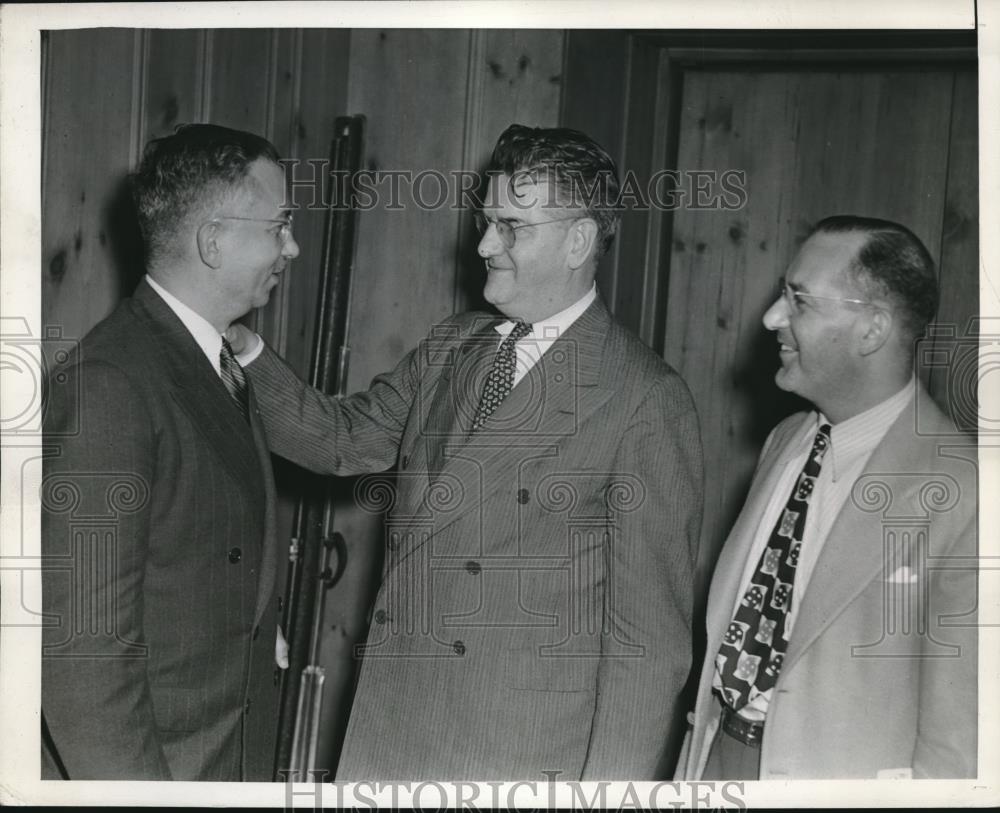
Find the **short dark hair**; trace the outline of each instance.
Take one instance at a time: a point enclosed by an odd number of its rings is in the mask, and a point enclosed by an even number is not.
[[[615,162],[604,148],[582,132],[568,128],[533,128],[513,123],[501,134],[493,151],[488,170],[492,174],[502,173],[514,178],[515,174],[546,175],[554,183],[557,193],[571,206],[582,205],[590,218],[594,219],[599,229],[595,258],[602,256],[610,246],[617,230],[619,218],[618,199],[620,186]]]
[[[251,164],[262,158],[278,163],[280,157],[273,145],[265,139],[254,134],[211,124],[181,124],[171,135],[151,140],[146,146],[139,168],[132,178],[132,185],[140,228],[145,246],[147,262],[167,255],[178,232],[191,214],[229,194],[246,178]]]
[[[848,269],[857,283],[868,291],[888,298],[898,307],[906,337],[911,340],[922,335],[928,323],[933,320],[938,307],[939,291],[934,262],[924,244],[906,227],[888,220],[850,215],[839,215],[826,218],[817,223],[812,233],[864,233],[867,238]]]

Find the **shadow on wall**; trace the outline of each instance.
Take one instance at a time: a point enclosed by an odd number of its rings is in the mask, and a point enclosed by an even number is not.
[[[143,245],[129,177],[124,175],[114,188],[102,213],[102,227],[100,235],[103,241],[106,234],[109,253],[117,286],[119,299],[130,296],[145,273],[145,262]]]

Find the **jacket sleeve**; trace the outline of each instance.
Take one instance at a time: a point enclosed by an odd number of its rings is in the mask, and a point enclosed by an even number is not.
[[[42,680],[42,710],[56,754],[71,779],[171,779],[171,774],[158,736],[146,667],[148,653],[144,644],[142,586],[148,559],[151,481],[154,471],[155,439],[148,413],[127,376],[113,365],[86,362],[63,371],[68,378],[47,408],[45,423],[46,456],[42,489],[43,606],[47,617],[43,633]]]
[[[270,448],[276,454],[317,473],[345,476],[388,469],[396,463],[401,438],[418,390],[417,350],[412,351],[389,373],[377,376],[366,391],[343,397],[328,396],[307,384],[275,353],[266,345],[259,357],[247,367],[261,411]]]
[[[602,649],[597,681],[596,707],[582,780],[622,779],[645,780],[657,779],[665,752],[677,746],[673,736],[683,730],[681,694],[691,667],[694,573],[699,539],[703,496],[703,459],[696,414],[687,388],[673,375],[656,383],[632,416],[618,452],[615,470],[641,486],[639,496],[629,495],[639,503],[625,506],[609,493],[609,524]]]

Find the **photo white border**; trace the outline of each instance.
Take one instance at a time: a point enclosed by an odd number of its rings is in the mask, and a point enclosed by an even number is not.
[[[40,335],[41,243],[41,151],[40,30],[114,26],[130,28],[328,28],[410,27],[731,29],[973,29],[978,21],[979,47],[981,313],[986,334],[1000,335],[1000,309],[1000,208],[1000,0],[981,0],[977,10],[974,0],[795,0],[756,2],[753,6],[734,0],[652,0],[612,3],[584,0],[419,2],[290,2],[4,5],[0,10],[0,312],[6,331],[21,318],[32,336]],[[36,444],[19,445],[8,437],[3,444],[0,502],[3,506],[0,553],[0,804],[158,805],[169,804],[287,806],[287,786],[269,783],[39,782],[40,627],[16,625],[23,618],[22,595],[37,597],[40,588],[37,496],[41,473]],[[980,683],[981,733],[980,766],[980,781],[749,782],[742,797],[749,807],[803,805],[822,807],[871,806],[997,805],[1000,762],[1000,706],[994,698],[1000,672],[998,572],[981,578]],[[1000,492],[1000,440],[981,457],[981,555],[999,563],[996,497]],[[1000,377],[995,364],[982,369],[981,414],[1000,417]],[[655,783],[617,783],[607,788],[609,806],[647,801]],[[718,807],[726,799],[660,787],[655,798],[662,804],[693,798]],[[523,782],[512,797],[520,805],[546,806],[552,797],[542,784],[535,798]],[[0,390],[2,415],[20,407],[30,393]],[[296,787],[295,806],[313,807],[315,787]],[[354,802],[365,807],[368,797],[391,803],[390,790],[377,795],[369,788]],[[563,783],[556,791],[557,805],[571,805],[574,791]],[[35,499],[22,514],[21,482]],[[339,800],[331,787],[322,794],[326,805]],[[592,798],[597,784],[584,782],[586,798]],[[490,800],[490,788],[483,785],[480,800]],[[439,798],[427,791],[425,805]]]

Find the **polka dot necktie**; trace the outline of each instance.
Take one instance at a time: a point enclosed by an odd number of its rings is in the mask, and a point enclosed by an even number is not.
[[[788,644],[786,625],[808,507],[824,456],[830,445],[830,425],[825,424],[820,427],[805,465],[766,545],[745,593],[725,634],[715,662],[721,679],[724,702],[737,712],[757,696],[770,693],[776,682]]]
[[[227,390],[246,420],[249,422],[249,392],[248,385],[244,370],[237,361],[228,341],[223,337],[220,355],[220,371],[222,380]]]
[[[496,410],[512,389],[516,366],[515,343],[531,332],[533,325],[518,321],[508,336],[504,339],[495,355],[493,366],[487,379],[479,405],[470,431],[470,435],[478,431]]]

